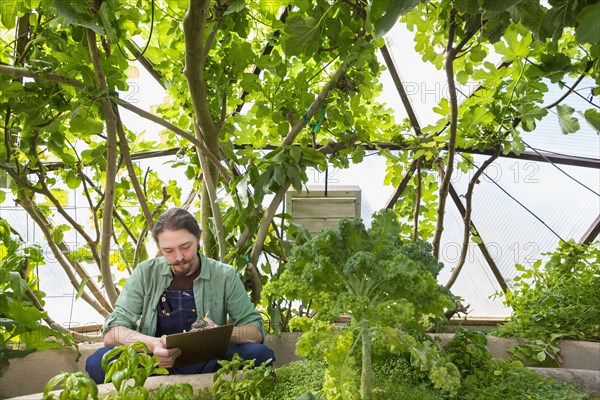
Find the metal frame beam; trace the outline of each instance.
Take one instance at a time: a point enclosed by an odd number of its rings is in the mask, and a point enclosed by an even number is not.
[[[409,119],[414,130],[416,135],[419,136],[421,135],[421,130],[420,125],[409,98],[404,88],[404,86],[397,70],[395,64],[386,44],[380,50],[393,81],[399,94],[406,111]]]
[[[580,241],[580,244],[590,244],[600,233],[600,215],[598,215],[598,216],[592,224],[587,230],[582,237]]]
[[[482,238],[480,243],[477,244],[484,257],[487,262],[489,267],[503,291],[505,293],[507,292],[508,286],[505,280],[488,250]],[[466,210],[460,199],[459,195],[454,188],[452,184],[450,184],[449,191],[450,195],[461,215],[464,220],[466,214]],[[469,222],[470,227],[479,233],[472,220],[472,218]],[[481,235],[478,236],[481,238]]]

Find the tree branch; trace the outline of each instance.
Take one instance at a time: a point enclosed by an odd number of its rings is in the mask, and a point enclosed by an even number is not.
[[[34,191],[45,196],[49,199],[56,208],[59,214],[65,218],[69,223],[82,237],[90,246],[93,253],[95,253],[95,247],[97,243],[97,240],[93,240],[87,233],[80,224],[76,221],[66,212],[64,208],[52,193],[50,189],[46,185],[44,177],[42,173],[38,173],[39,182],[42,186],[42,189],[37,189]],[[29,189],[33,190],[33,187],[29,186],[23,186]],[[95,260],[99,261],[99,259],[96,254]]]
[[[78,165],[78,173],[81,178],[84,189],[84,193],[88,202],[89,207],[92,211],[92,215],[96,237],[100,237],[100,230],[98,222],[96,208],[93,204],[89,191],[87,184],[88,180],[90,182],[92,181],[83,172],[80,165]]]
[[[310,120],[318,111],[324,102],[336,81],[348,70],[352,63],[347,61],[345,61],[329,80],[315,99],[306,112],[305,117],[300,118],[291,128],[289,134],[283,139],[282,145],[291,145],[297,136]]]
[[[98,87],[102,94],[101,103],[106,126],[107,138],[106,146],[107,150],[105,191],[104,200],[104,207],[102,216],[101,251],[100,249],[101,258],[100,269],[107,294],[109,299],[112,304],[116,302],[118,295],[113,279],[111,271],[110,259],[111,247],[112,217],[114,204],[115,184],[117,169],[117,138],[116,117],[113,111],[111,101],[108,92],[108,88],[100,59],[96,41],[96,35],[93,30],[87,28],[86,32],[89,51],[96,75]]]
[[[125,43],[126,48],[130,51],[135,58],[148,72],[164,90],[166,88],[163,74],[155,69],[153,63],[144,55],[139,47],[136,43],[131,40],[126,40]]]
[[[52,204],[56,207],[56,211],[71,225],[71,227],[77,231],[87,243],[94,259],[98,263],[100,261],[96,246],[98,242],[91,238],[78,222],[73,219],[70,214],[66,212],[66,211],[58,199],[53,195],[51,191],[47,186],[45,180],[45,176],[41,170],[37,174],[41,188],[36,187],[27,183],[28,182],[23,181],[10,170],[7,170],[12,179],[19,183],[21,187],[42,195],[49,199]],[[38,158],[36,163],[41,164],[40,160]]]
[[[336,153],[341,150],[349,147],[353,145],[358,139],[358,135],[353,135],[348,141],[344,142],[339,142],[331,141],[327,143],[316,150],[326,155]]]
[[[80,343],[85,342],[99,342],[103,340],[100,336],[96,337],[91,337],[68,329],[57,323],[49,316],[39,300],[32,291],[28,288],[26,292],[27,296],[33,304],[35,308],[46,315],[43,319],[48,325],[52,329],[63,333],[72,335],[76,342]]]
[[[65,84],[70,86],[88,91],[92,89],[83,83],[71,78],[53,74],[47,74],[42,77],[41,73],[22,68],[19,68],[0,64],[0,74],[9,75],[22,78],[26,77],[31,78],[35,80],[45,80],[61,84]]]
[[[225,180],[229,182],[231,178],[228,172],[219,161],[206,147],[203,143],[188,133],[165,120],[133,105],[121,99],[117,98],[113,100],[120,106],[142,117],[160,125],[170,130],[182,138],[187,140],[207,154],[207,157],[223,176]],[[36,80],[45,80],[74,87],[89,92],[94,90],[94,89],[77,80],[62,76],[53,74],[47,74],[42,76],[39,72],[33,71],[27,69],[8,66],[0,64],[0,74],[10,75],[17,77],[27,77]]]
[[[24,189],[20,189],[17,201],[27,212],[40,228],[42,231],[54,256],[65,272],[72,286],[77,289],[79,284],[73,270],[78,270],[80,276],[89,278],[89,275],[75,262],[64,255],[68,254],[68,250],[62,242],[61,246],[55,242],[51,231],[49,223],[41,213],[39,213],[35,205],[24,192]],[[106,317],[112,309],[109,303],[102,297],[100,292],[91,279],[85,284],[100,302],[93,299],[84,291],[81,297],[92,306],[97,311],[103,316]]]
[[[138,265],[139,261],[140,254],[144,244],[144,240],[148,232],[148,227],[146,224],[143,228],[140,234],[136,243],[133,260],[133,269]],[[158,206],[155,210],[151,217],[153,221],[160,212],[162,208],[167,201],[170,197],[170,195],[166,193],[166,191],[163,186],[163,198]]]
[[[154,223],[152,215],[149,209],[147,199],[142,191],[133,166],[129,149],[128,142],[118,110],[115,110],[115,114],[117,119],[117,131],[119,139],[119,143],[121,150],[121,155],[128,172],[131,184],[133,187],[138,199],[141,208],[147,222],[148,227],[151,231]]]
[[[219,251],[219,260],[224,262],[227,252],[225,240],[224,228],[222,222],[221,214],[216,193],[217,193],[215,183],[216,179],[212,179],[210,176],[206,176],[210,174],[210,169],[204,153],[199,151],[199,158],[205,178],[204,180],[209,198],[214,222]]]
[[[465,196],[466,202],[466,206],[464,218],[463,241],[460,256],[456,266],[453,268],[452,273],[446,285],[447,289],[452,287],[461,271],[466,259],[472,224],[471,220],[472,204],[472,197],[475,185],[478,183],[479,179],[484,172],[486,168],[496,160],[500,153],[501,149],[499,146],[490,158],[487,159],[475,173],[469,182],[467,191]]]
[[[93,211],[92,216],[93,216],[97,234],[99,235],[99,230],[96,213],[98,207],[93,207],[91,204],[91,200],[88,192],[87,185],[89,184],[92,189],[100,196],[104,196],[101,191],[90,178],[86,175],[82,173],[82,183],[84,186],[86,195],[89,199],[90,207]],[[113,216],[120,224],[132,241],[137,242],[138,239],[125,222],[120,214],[115,210],[113,210]]]
[[[392,209],[405,189],[409,182],[416,168],[418,161],[419,163],[420,157],[419,159],[411,161],[407,171],[400,183],[394,192],[390,197],[386,203],[385,209]]]
[[[219,130],[212,118],[209,107],[207,84],[204,80],[204,68],[208,51],[206,47],[212,44],[210,34],[206,45],[203,41],[210,3],[208,0],[191,0],[183,21],[185,44],[185,65],[184,74],[189,88],[195,115],[195,121],[194,128],[196,139],[205,144],[209,151],[218,159],[220,153]],[[221,214],[217,200],[216,189],[219,181],[217,171],[206,162],[206,155],[198,146],[197,150],[203,173],[203,179],[208,199],[202,199],[202,226],[206,229],[209,216],[212,215],[219,249],[219,257],[223,262],[226,252],[225,236],[222,223]],[[206,250],[209,246],[209,242],[203,242]]]
[[[448,43],[446,49],[446,59],[445,68],[451,106],[450,131],[448,146],[447,166],[440,186],[439,193],[436,228],[432,244],[434,257],[438,258],[439,254],[439,250],[444,224],[445,206],[454,165],[454,161],[457,131],[457,125],[458,109],[456,89],[454,78],[454,71],[453,64],[455,56],[453,45],[456,27],[456,21],[455,19],[457,12],[454,7],[450,13],[450,19]]]
[[[577,79],[573,84],[572,86],[568,88],[567,92],[559,98],[559,99],[547,106],[545,106],[546,109],[550,109],[558,105],[570,95],[579,84],[587,75],[593,64],[594,63],[590,61],[586,66],[585,70],[584,71]]]
[[[207,99],[207,89],[204,80],[204,67],[207,55],[204,50],[203,36],[206,26],[210,1],[206,0],[190,0],[189,8],[184,17],[183,24],[186,51],[185,56],[185,66],[184,73],[190,90],[190,94],[196,115],[197,123],[202,129],[203,134],[209,133],[203,131],[215,132],[216,128],[209,109]],[[205,136],[204,141],[209,140]]]
[[[116,99],[117,104],[126,109],[142,117],[158,124],[170,130],[184,139],[190,142],[204,153],[209,161],[216,167],[227,182],[230,182],[231,178],[230,174],[220,162],[218,158],[211,153],[202,141],[191,135],[180,128],[163,119],[137,107],[120,99]]]
[[[278,207],[285,195],[290,185],[290,181],[288,179],[277,191],[269,206],[265,211],[251,251],[249,264],[253,282],[252,295],[252,300],[256,305],[260,300],[260,298],[262,287],[259,274],[256,266],[260,255],[262,252],[264,246],[264,242],[271,222],[274,217]]]

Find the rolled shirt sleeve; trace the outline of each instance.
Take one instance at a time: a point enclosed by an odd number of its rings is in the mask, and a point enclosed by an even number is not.
[[[137,329],[138,321],[142,315],[144,304],[143,305],[144,295],[142,288],[142,278],[140,269],[136,268],[126,282],[124,287],[115,304],[114,310],[106,319],[104,323],[103,330],[104,335],[110,328],[117,326],[123,326],[132,329]]]
[[[228,280],[227,285],[230,289],[226,296],[226,303],[230,318],[231,318],[236,326],[240,326],[248,324],[253,324],[261,331],[263,341],[266,335],[261,315],[256,311],[254,306],[251,302],[243,284],[241,280],[233,268],[233,274]]]
[[[106,319],[103,328],[103,335],[109,329],[116,326],[122,326],[139,331],[144,334],[154,336],[156,329],[156,307],[158,299],[171,282],[172,276],[169,268],[164,259],[160,257],[142,262],[135,269],[127,280],[115,304],[114,310]]]

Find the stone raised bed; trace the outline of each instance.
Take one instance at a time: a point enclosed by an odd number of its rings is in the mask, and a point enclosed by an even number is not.
[[[84,344],[79,346],[82,355],[79,361],[75,361],[76,353],[73,349],[57,349],[35,352],[22,359],[11,360],[10,365],[3,370],[4,374],[0,381],[0,398],[13,398],[21,400],[41,399],[40,393],[50,378],[61,372],[71,372],[84,371],[85,359],[102,344]],[[559,345],[563,358],[562,368],[555,369],[545,368],[534,368],[545,376],[578,384],[587,391],[600,394],[600,342],[560,341]],[[301,333],[286,333],[279,337],[268,335],[265,342],[276,354],[275,368],[299,359],[295,354],[295,345]],[[195,390],[212,385],[212,374],[185,376],[159,376],[149,378],[146,384],[150,389],[164,384],[186,382],[191,384]],[[517,339],[488,336],[488,349],[495,358],[506,358],[508,354],[507,349],[520,343]],[[453,334],[433,334],[444,345],[453,338]],[[100,393],[112,390],[112,385],[99,385]]]
[[[51,349],[34,352],[23,358],[11,360],[9,366],[3,369],[3,375],[0,379],[0,398],[11,398],[26,395],[20,399],[41,399],[41,395],[35,393],[42,393],[46,383],[54,376],[62,372],[70,372],[85,371],[85,361],[87,357],[95,352],[102,344],[96,343],[94,344],[81,344],[79,348],[81,355],[80,360],[76,361],[77,352],[72,349]],[[299,359],[295,354],[295,346],[300,333],[284,333],[279,338],[274,335],[268,335],[264,342],[274,351],[276,358],[274,365],[277,367]],[[199,374],[194,376],[166,377],[162,376],[152,377],[147,381],[147,386],[156,387],[166,383],[189,382],[196,389],[196,384],[202,384],[206,381],[212,383],[212,374],[203,374],[201,379]],[[110,390],[114,386],[109,385],[99,385],[100,390]]]
[[[206,373],[208,374],[186,375],[158,376],[149,377],[146,381],[144,385],[147,389],[155,389],[168,384],[187,383],[191,385],[195,393],[199,392],[201,389],[212,386],[213,382],[213,373]],[[42,400],[43,393],[34,393],[8,399],[9,400]],[[110,384],[102,384],[98,385],[98,394],[101,395],[115,392],[114,385]],[[62,391],[57,390],[50,393],[57,395]]]
[[[568,382],[576,384],[585,390],[591,393],[600,394],[600,342],[595,342],[568,340],[563,340],[558,342],[558,346],[561,350],[562,361],[560,368],[531,368],[546,377]],[[493,357],[498,358],[507,358],[509,355],[508,350],[512,347],[524,342],[522,339],[487,336],[488,342],[488,349]],[[432,334],[438,339],[441,346],[445,345],[453,338],[453,334]]]
[[[562,357],[561,368],[600,371],[600,342],[596,342],[569,340],[563,340],[558,342],[558,346],[561,350],[560,353]],[[493,357],[498,358],[506,358],[509,356],[508,349],[525,341],[521,339],[487,336],[488,344],[488,349]],[[432,336],[438,339],[441,346],[444,346],[453,338],[454,334],[432,334]]]

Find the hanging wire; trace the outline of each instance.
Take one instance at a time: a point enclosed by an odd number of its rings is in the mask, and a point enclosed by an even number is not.
[[[369,154],[366,154],[364,157],[364,158],[376,155],[380,155],[381,153],[381,151],[376,151]],[[348,158],[351,159],[351,157]]]
[[[557,169],[571,179],[591,192],[596,195],[600,197],[600,194],[595,191],[569,174],[554,163],[543,154],[538,151],[538,149],[534,148],[524,141],[523,142],[526,146],[532,150]]]
[[[117,45],[120,51],[125,58],[129,61],[135,62],[136,61],[145,54],[145,53],[149,46],[152,37],[153,31],[155,12],[155,0],[151,0],[151,19],[149,36],[147,41],[143,49],[139,55],[132,59],[127,56],[121,47],[118,41],[117,40]]]
[[[579,92],[578,90],[574,90],[573,87],[571,87],[564,82],[562,80],[560,83],[569,90],[573,93],[578,96],[585,101],[591,105],[599,109],[600,109],[600,105],[596,104],[589,98],[587,98],[580,93]]]
[[[518,204],[530,214],[555,235],[559,239],[564,242],[565,240],[545,222],[533,212],[503,188],[494,180],[484,172],[483,175],[485,176],[495,185],[510,198]],[[461,153],[459,153],[463,159],[476,168],[476,165],[470,160]]]

